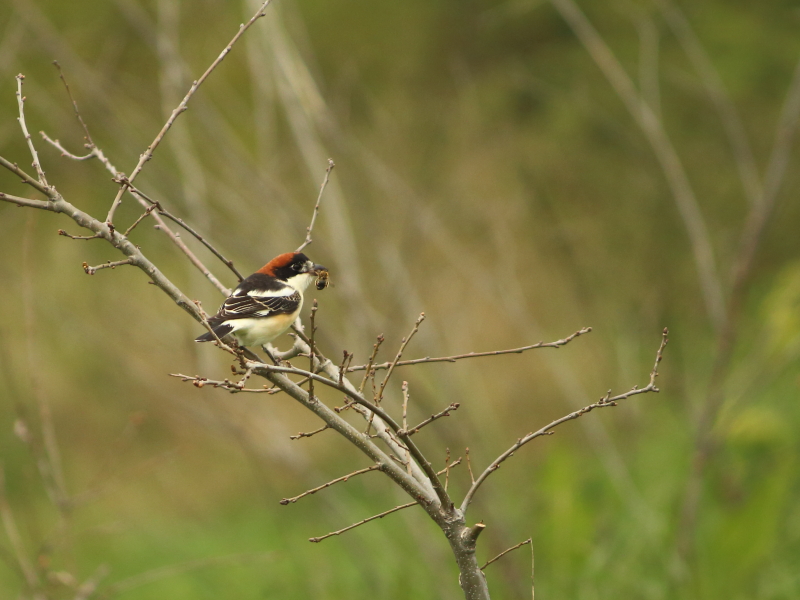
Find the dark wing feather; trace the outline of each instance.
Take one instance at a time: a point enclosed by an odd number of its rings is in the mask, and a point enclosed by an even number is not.
[[[219,311],[213,318],[213,322],[221,322],[233,319],[260,317],[278,314],[291,314],[299,308],[301,300],[300,293],[296,291],[288,296],[253,296],[245,294],[239,295],[233,295],[226,299]]]

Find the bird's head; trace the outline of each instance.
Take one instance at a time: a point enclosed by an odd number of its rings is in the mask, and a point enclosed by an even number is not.
[[[263,267],[258,272],[274,277],[303,292],[315,278],[319,282],[328,282],[328,269],[321,265],[313,263],[306,255],[300,252],[292,252],[282,254],[274,258]],[[318,289],[324,289],[325,283],[321,287],[318,283]]]

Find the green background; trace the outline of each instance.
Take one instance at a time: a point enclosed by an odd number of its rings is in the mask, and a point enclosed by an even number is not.
[[[687,231],[651,146],[586,49],[551,3],[519,0],[373,2],[278,0],[203,85],[136,183],[200,230],[246,273],[302,241],[329,156],[337,162],[308,255],[330,267],[335,286],[319,294],[320,347],[336,361],[345,348],[364,363],[379,332],[387,335],[382,357],[389,359],[422,310],[427,317],[406,358],[498,349],[555,340],[590,324],[594,331],[561,349],[398,370],[386,406],[397,413],[402,379],[410,382],[412,422],[459,401],[461,409],[417,436],[437,467],[469,450],[479,470],[519,437],[605,394],[646,385],[663,326],[671,329],[657,395],[643,395],[569,423],[515,454],[478,493],[469,517],[488,524],[478,546],[479,561],[532,536],[538,598],[771,599],[800,597],[800,477],[798,473],[800,306],[796,153],[790,153],[775,208],[743,292],[732,359],[720,376],[723,403],[707,431],[714,448],[704,474],[696,524],[687,532],[680,516],[718,341],[705,307]],[[99,595],[129,599],[460,598],[455,564],[439,531],[414,507],[313,546],[307,540],[408,501],[382,475],[370,473],[283,508],[277,501],[369,464],[363,456],[331,432],[292,442],[288,436],[320,425],[287,397],[198,389],[167,376],[171,372],[229,377],[227,355],[191,341],[202,330],[137,270],[126,267],[85,275],[80,265],[120,259],[107,243],[58,237],[57,229],[83,233],[65,217],[0,204],[0,450],[8,501],[27,555],[51,598],[75,598],[75,586],[106,565]],[[216,0],[8,0],[0,6],[0,154],[28,168],[30,158],[16,122],[15,74],[24,72],[27,120],[49,180],[73,204],[103,220],[117,188],[99,162],[71,162],[39,139],[40,129],[80,154],[83,135],[51,60],[58,59],[95,141],[118,168],[128,173],[190,86],[255,10],[253,3]],[[580,0],[580,6],[658,115],[686,170],[708,230],[723,288],[728,290],[748,207],[722,114],[657,2]],[[762,178],[800,50],[800,9],[791,1],[681,3],[683,12],[738,114]],[[214,311],[222,297],[147,220],[131,237],[188,295]],[[527,598],[530,592],[530,553],[526,546],[486,569],[493,598]],[[42,461],[46,424],[51,421],[71,507],[59,511],[48,496],[47,463]],[[6,533],[0,534],[0,598],[29,597]],[[236,284],[232,274],[184,235],[227,286]],[[0,190],[33,198],[36,194],[3,171]],[[462,465],[451,474],[451,490],[460,499],[469,477]],[[116,216],[126,226],[141,213],[129,197]]]

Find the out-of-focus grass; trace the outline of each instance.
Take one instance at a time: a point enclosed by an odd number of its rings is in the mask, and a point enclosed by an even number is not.
[[[587,324],[595,330],[564,349],[399,371],[411,383],[413,419],[421,419],[456,400],[463,408],[420,434],[420,443],[439,463],[469,447],[478,469],[522,435],[606,391],[645,383],[663,325],[672,330],[657,397],[639,397],[613,410],[598,411],[517,453],[478,494],[470,518],[488,523],[478,551],[482,559],[532,535],[539,593],[548,598],[796,598],[800,592],[800,512],[798,500],[798,338],[796,158],[792,162],[750,286],[723,409],[714,430],[717,451],[705,477],[695,556],[688,566],[675,561],[677,514],[691,459],[693,424],[709,375],[713,346],[685,231],[650,149],[593,63],[549,5],[535,2],[367,3],[308,1],[276,4],[208,81],[138,180],[141,187],[196,224],[246,273],[302,239],[328,155],[338,163],[309,255],[332,268],[337,286],[320,294],[321,347],[332,357],[346,348],[364,361],[376,334],[385,333],[388,356],[421,310],[429,316],[408,354],[419,356],[498,348],[562,337]],[[226,377],[225,356],[191,341],[199,329],[136,271],[121,268],[87,277],[79,265],[117,259],[106,245],[59,238],[57,228],[79,233],[69,221],[1,204],[0,441],[9,499],[31,559],[84,578],[106,563],[111,583],[163,566],[243,553],[268,556],[186,571],[127,591],[126,598],[459,598],[456,575],[446,544],[418,510],[410,509],[314,546],[305,541],[406,501],[373,472],[285,508],[277,501],[365,465],[365,460],[331,433],[291,443],[287,436],[319,426],[288,399],[197,390],[166,376],[170,371]],[[180,95],[222,48],[252,7],[212,0],[179,6],[179,39],[169,25],[173,1],[63,2],[16,0],[0,5],[0,153],[24,165],[30,162],[16,124],[13,74],[25,72],[28,123],[79,151],[82,137],[50,60],[59,59],[96,141],[120,169],[129,171],[164,121],[168,96]],[[675,39],[648,3],[580,3],[631,74],[638,73],[640,20],[651,18],[659,35],[661,108],[709,225],[721,272],[727,273],[747,207],[718,117]],[[766,163],[781,102],[800,50],[796,9],[778,1],[743,4],[711,2],[685,7],[740,112],[761,168]],[[69,493],[86,500],[73,510],[65,537],[30,454],[11,429],[20,414],[35,434],[39,400],[50,403]],[[47,175],[72,202],[100,217],[116,191],[100,164],[69,162],[38,142]],[[156,230],[141,226],[133,238],[176,282],[211,311],[221,299]],[[530,562],[526,546],[486,570],[496,598],[527,597]],[[0,596],[16,597],[22,587],[6,540],[0,546]],[[31,191],[2,174],[0,190],[24,195]],[[463,494],[468,474],[459,466],[450,485]],[[117,218],[130,223],[139,210],[127,200]],[[167,43],[178,43],[182,63],[170,62]],[[180,82],[162,79],[168,68],[183,74]],[[54,598],[75,595],[53,583]],[[179,138],[190,160],[170,145]]]

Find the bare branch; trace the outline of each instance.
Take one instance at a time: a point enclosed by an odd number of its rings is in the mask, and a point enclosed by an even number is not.
[[[273,374],[283,373],[301,375],[322,383],[330,387],[346,394],[358,404],[366,408],[390,427],[408,448],[412,456],[424,473],[437,496],[443,506],[449,506],[450,500],[443,488],[441,483],[429,462],[408,435],[400,433],[398,424],[381,408],[368,401],[354,389],[346,383],[340,386],[336,381],[298,368],[250,362],[247,366],[253,368],[255,372],[265,376],[270,379]],[[321,405],[321,403],[308,402],[312,406]],[[384,439],[389,443],[393,441]],[[397,447],[396,440],[393,445]],[[289,391],[288,387],[285,391]]]
[[[152,215],[157,224],[155,228],[164,232],[171,240],[189,259],[194,266],[224,295],[229,295],[232,291],[221,283],[188,247],[183,241],[178,234],[172,231],[161,217],[162,214],[182,226],[200,241],[226,265],[232,270],[239,280],[243,279],[231,261],[227,259],[206,240],[181,220],[165,210],[159,202],[151,199],[131,184],[129,179],[121,172],[106,158],[101,149],[96,146],[92,146],[92,152],[113,176],[115,181],[122,184],[139,202],[146,210],[156,205],[156,214]],[[25,182],[32,185],[44,193],[49,195],[48,191],[14,165],[0,157],[0,165],[4,166],[22,177]],[[64,233],[63,235],[77,239],[92,239],[103,236],[76,237]],[[75,159],[82,158],[67,152],[65,156]],[[133,230],[132,225],[127,232]],[[41,134],[48,139],[44,133]],[[109,226],[113,230],[113,225]]]
[[[309,345],[310,349],[309,354],[309,362],[310,360],[309,372],[315,372],[315,354],[316,354],[315,339],[314,341],[316,329],[315,320],[315,316],[318,309],[318,302],[314,298],[310,315],[310,326]],[[309,397],[312,402],[315,399],[314,392],[314,381],[312,377],[309,381]]]
[[[339,368],[339,379],[338,379],[340,386],[343,382],[344,374],[352,361],[354,355],[346,350],[343,350],[343,359],[341,364]]]
[[[232,261],[228,259],[223,255],[204,237],[196,231],[182,219],[167,211],[159,201],[155,200],[134,186],[124,174],[118,173],[114,180],[119,183],[124,184],[134,196],[141,201],[143,200],[156,210],[158,215],[164,216],[176,223],[198,240],[234,273],[239,281],[243,281],[243,276],[235,267]],[[159,220],[161,227],[166,228],[165,224]],[[171,234],[177,238],[177,234]]]
[[[352,472],[346,475],[333,480],[315,488],[309,490],[299,495],[292,498],[285,498],[279,501],[281,505],[286,505],[290,503],[294,503],[298,500],[306,496],[314,494],[335,484],[341,482],[347,482],[351,477],[372,471],[382,468],[378,463],[369,467]]]
[[[358,390],[359,393],[363,393],[363,390],[372,370],[372,364],[373,364],[378,352],[381,345],[385,339],[384,334],[377,335],[377,341],[373,346],[373,350],[369,360],[365,368],[365,374],[359,387]],[[352,371],[357,369],[351,368],[347,371]]]
[[[375,462],[381,464],[383,471],[416,501],[420,502],[428,513],[433,517],[438,514],[439,506],[430,484],[426,486],[414,477],[410,477],[383,451],[366,436],[340,417],[322,402],[312,400],[307,393],[281,373],[288,371],[300,371],[273,365],[259,364],[255,366],[254,372],[266,378],[283,389],[291,397],[318,416],[326,423]],[[305,373],[321,380],[331,387],[338,387],[337,383],[314,374]],[[368,404],[366,400],[360,400]]]
[[[17,90],[16,94],[18,103],[19,112],[19,116],[18,120],[32,157],[32,165],[35,169],[38,175],[38,180],[44,187],[49,187],[43,170],[40,163],[39,158],[26,124],[24,112],[24,103],[25,99],[22,93],[22,87],[25,76],[21,74],[16,75],[17,83]]]
[[[290,436],[290,440],[294,440],[298,439],[311,437],[330,428],[327,424],[322,427],[318,429],[311,432],[300,432],[298,435]]]
[[[93,267],[88,265],[85,261],[82,266],[85,272],[90,275],[93,275],[99,270],[107,268],[114,269],[119,266],[125,265],[129,265],[133,264],[132,259],[128,259],[120,261],[109,261],[106,263]]]
[[[471,480],[471,482],[474,486],[475,483],[475,479],[471,465],[470,455],[469,448],[466,448],[466,458],[469,472]]]
[[[460,403],[451,403],[447,408],[440,412],[433,415],[427,419],[423,421],[413,428],[407,431],[403,431],[403,433],[407,433],[409,436],[415,434],[422,428],[434,421],[442,417],[450,416],[450,412],[457,410],[460,406]]]
[[[81,156],[77,155],[70,152],[62,145],[58,139],[51,139],[44,131],[40,131],[40,134],[45,141],[60,151],[62,156],[69,158],[76,161],[84,161],[89,159],[96,158],[95,152],[91,150],[88,154]]]
[[[655,363],[647,386],[643,388],[634,387],[629,391],[612,397],[610,391],[597,402],[580,409],[556,420],[536,431],[521,438],[505,452],[492,462],[475,481],[467,493],[461,505],[461,512],[465,513],[476,491],[489,475],[498,469],[503,462],[512,456],[519,448],[538,437],[552,434],[552,429],[565,422],[576,419],[596,408],[602,408],[616,406],[618,401],[640,394],[660,391],[655,385],[655,380],[658,375],[658,366],[662,359],[663,351],[668,342],[668,330],[665,328],[662,334],[662,340],[656,355]]]
[[[376,398],[376,402],[379,403],[383,396],[387,384],[407,345],[417,332],[421,323],[425,319],[425,315],[423,311],[418,318],[412,330],[407,337],[402,340],[399,350],[391,364],[389,365],[387,373],[381,384]],[[373,366],[373,371],[375,370]]]
[[[247,23],[240,25],[239,30],[228,44],[201,76],[200,78],[193,82],[189,90],[183,99],[174,110],[154,140],[140,157],[139,161],[128,179],[133,182],[146,164],[152,157],[154,152],[161,142],[180,114],[187,110],[189,101],[202,84],[227,55],[238,40],[253,24],[257,20],[266,15],[265,10],[272,0],[266,0],[259,8]],[[120,203],[126,187],[122,185],[118,192],[109,211],[106,222],[112,224],[115,211]]]
[[[335,166],[333,160],[329,158],[324,180],[321,185],[319,193],[312,215],[310,225],[308,226],[305,241],[297,248],[296,252],[300,252],[312,242],[311,234],[318,214],[323,193],[329,181],[329,177],[331,172]]]
[[[230,259],[228,259],[217,250],[208,240],[193,229],[180,218],[173,215],[162,207],[159,203],[155,203],[159,215],[162,215],[172,220],[192,235],[199,241],[236,275],[237,279],[241,282],[244,278]]]
[[[532,544],[532,538],[528,538],[528,539],[518,544],[507,549],[485,563],[485,564],[479,568],[483,570],[488,566],[507,554],[514,550],[519,548],[527,544]]]
[[[450,452],[449,447],[446,450],[446,458],[445,463],[446,465],[444,470],[445,472],[445,479],[444,488],[446,492],[449,484],[450,456]],[[437,477],[439,474],[437,471]]]
[[[427,357],[403,361],[398,361],[394,367],[441,362],[455,362],[462,359],[474,358],[512,354],[520,354],[526,351],[539,348],[558,348],[567,344],[577,337],[592,331],[592,327],[585,327],[565,338],[552,342],[545,343],[541,342],[531,345],[518,348],[502,350],[482,352],[472,352],[459,355],[444,357]],[[370,365],[357,365],[348,369],[349,372],[361,371],[370,368],[374,370],[380,370],[387,369],[392,366],[393,362],[385,362],[385,363]]]
[[[15,163],[12,163],[0,155],[0,165],[12,172],[21,178],[22,182],[30,185],[52,200],[53,192],[50,188],[42,184],[35,178],[25,172]],[[47,210],[53,210],[52,208]]]
[[[393,508],[377,515],[368,518],[344,528],[319,537],[315,537],[309,538],[309,542],[316,543],[323,541],[323,540],[333,536],[339,535],[371,521],[382,518],[392,513],[418,504],[417,502],[411,502]]]
[[[53,61],[53,64],[59,72],[59,76],[63,83],[67,94],[73,106],[76,117],[84,131],[88,148],[94,149],[96,147],[89,132],[88,128],[81,115],[78,108],[77,103],[74,99],[61,67],[57,61]],[[44,135],[43,131],[41,135]],[[94,153],[92,155],[96,156]]]
[[[402,426],[403,430],[407,430],[408,426],[407,421],[407,409],[409,398],[409,390],[407,381],[403,381],[401,389],[402,390],[403,398]],[[411,460],[410,453],[406,449],[406,465],[410,475],[411,473]],[[446,483],[445,488],[446,490]],[[449,452],[448,455],[449,458]]]
[[[447,474],[447,472],[462,462],[462,457],[460,457],[448,465],[443,469],[442,470],[437,472],[437,475]]]
[[[202,388],[208,386],[214,388],[220,388],[233,393],[237,393],[241,392],[248,393],[266,393],[270,394],[277,393],[267,385],[262,388],[246,388],[243,383],[230,381],[229,379],[219,380],[213,380],[199,376],[189,376],[178,373],[170,373],[169,376],[179,378],[185,382],[192,382],[195,387]]]
[[[54,211],[51,202],[33,199],[24,198],[0,192],[0,200],[15,204],[20,207],[24,206],[25,207]]]
[[[90,236],[78,236],[70,234],[62,229],[57,230],[58,235],[70,238],[76,240],[82,240],[86,241],[94,239],[104,239],[103,233],[96,233]]]
[[[141,215],[137,219],[125,232],[123,235],[127,238],[133,230],[142,220],[148,216],[157,208],[156,205],[152,205]]]

